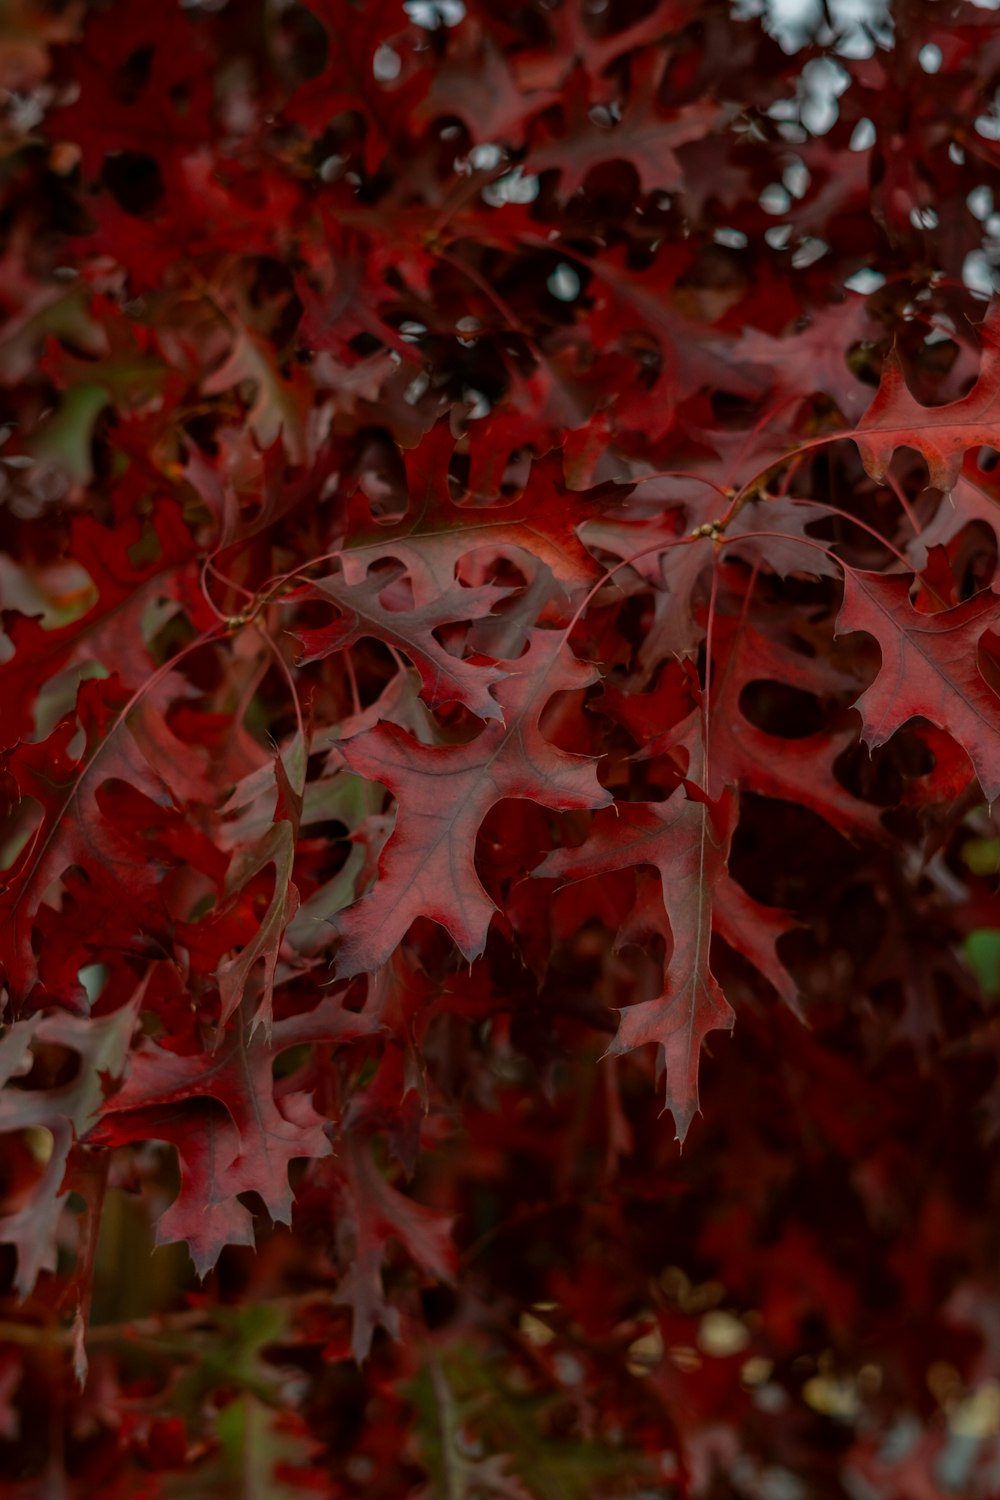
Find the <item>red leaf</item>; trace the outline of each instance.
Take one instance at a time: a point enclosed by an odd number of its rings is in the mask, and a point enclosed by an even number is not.
[[[504,676],[497,668],[467,662],[445,650],[433,633],[447,624],[486,618],[513,590],[495,587],[465,588],[456,583],[432,601],[413,609],[388,609],[380,596],[386,585],[384,579],[370,578],[352,586],[335,577],[313,581],[309,589],[334,602],[344,615],[341,621],[322,628],[295,632],[305,648],[302,663],[318,660],[367,636],[404,651],[420,673],[423,698],[432,708],[459,702],[483,719],[500,719],[503,714],[490,689]]]
[[[70,535],[69,554],[85,568],[96,594],[90,609],[69,624],[47,629],[32,619],[5,610],[2,623],[15,648],[13,657],[0,665],[0,691],[7,706],[0,732],[7,747],[34,735],[34,706],[45,684],[68,665],[96,661],[113,670],[133,689],[142,686],[154,666],[142,629],[142,613],[162,595],[178,597],[178,580],[173,577],[192,561],[193,539],[176,507],[163,504],[156,510],[152,526],[135,520],[110,529],[88,516],[75,517]],[[156,555],[151,562],[133,562],[133,555],[147,550],[152,542]]]
[[[845,572],[844,602],[837,620],[838,634],[861,629],[876,638],[882,653],[882,667],[873,684],[855,702],[864,722],[863,737],[871,748],[881,745],[910,718],[920,716],[949,732],[968,753],[988,801],[1000,794],[1000,698],[982,675],[977,654],[981,638],[1000,621],[1000,602],[992,592],[984,591],[952,609],[933,614],[918,613],[909,602],[910,582],[907,576],[877,574],[850,569]]]
[[[868,473],[877,481],[884,480],[895,450],[902,445],[918,450],[927,461],[930,484],[943,491],[950,491],[957,481],[964,453],[972,447],[995,445],[997,434],[997,414],[1000,404],[1000,313],[994,311],[981,326],[982,360],[978,379],[972,390],[960,400],[942,406],[927,407],[916,401],[909,391],[898,357],[894,352],[887,360],[878,393],[856,429],[856,440]]]
[[[411,1199],[390,1185],[377,1167],[369,1149],[354,1139],[344,1142],[342,1194],[347,1215],[344,1238],[349,1240],[350,1269],[337,1288],[336,1301],[349,1305],[353,1312],[352,1354],[360,1362],[368,1357],[375,1328],[382,1326],[398,1339],[401,1331],[399,1311],[385,1300],[381,1272],[387,1241],[396,1238],[416,1264],[429,1276],[450,1282],[457,1266],[448,1217]]]
[[[0,892],[0,961],[11,996],[17,1003],[26,999],[36,983],[38,963],[31,936],[40,907],[52,885],[74,865],[113,876],[121,899],[119,922],[135,922],[138,912],[157,906],[158,871],[136,861],[130,840],[103,814],[97,796],[101,785],[115,778],[144,793],[155,804],[170,808],[175,797],[158,769],[167,760],[178,795],[200,796],[204,767],[151,713],[148,719],[114,678],[84,682],[79,689],[76,714],[66,717],[41,744],[19,744],[3,758],[16,797],[33,797],[43,809],[41,821],[7,874]],[[78,720],[84,743],[78,751],[73,748],[79,740]],[[149,754],[158,760],[155,770]]]
[[[21,1297],[30,1293],[41,1270],[55,1271],[57,1260],[57,1230],[66,1201],[65,1180],[70,1154],[76,1142],[86,1135],[98,1117],[107,1085],[122,1073],[145,988],[145,981],[125,1006],[102,1017],[84,1019],[53,1012],[41,1013],[12,1025],[0,1041],[0,1134],[42,1129],[51,1135],[51,1149],[39,1180],[31,1187],[26,1204],[0,1216],[0,1243],[13,1245],[17,1252],[16,1286]],[[3,1086],[30,1069],[34,1044],[67,1049],[78,1055],[77,1071],[71,1080],[51,1087],[16,1089]]]
[[[474,858],[475,836],[488,810],[502,798],[526,798],[554,808],[583,808],[605,806],[611,799],[597,782],[593,760],[561,751],[546,740],[539,727],[540,716],[554,693],[582,688],[596,680],[595,672],[574,658],[557,632],[535,631],[527,654],[507,666],[510,675],[495,690],[504,715],[503,725],[491,724],[468,745],[424,747],[391,726],[381,726],[341,745],[341,753],[351,770],[387,786],[399,800],[396,827],[379,860],[379,876],[372,891],[332,921],[341,938],[336,971],[343,977],[374,971],[385,963],[416,917],[427,916],[446,928],[469,961],[482,952],[494,907],[476,875]]]
[[[711,804],[696,792],[686,796],[679,788],[662,804],[626,803],[596,815],[590,836],[580,850],[557,850],[544,861],[535,874],[573,879],[640,865],[652,865],[659,871],[672,948],[660,997],[633,1004],[623,1011],[619,1031],[609,1051],[618,1055],[650,1042],[658,1044],[666,1073],[666,1104],[674,1117],[678,1140],[682,1142],[699,1107],[697,1081],[701,1043],[711,1030],[732,1028],[734,1015],[709,967],[713,906],[725,868],[730,826],[730,801]]]
[[[107,1145],[121,1145],[144,1139],[165,1140],[177,1147],[181,1168],[181,1191],[158,1223],[157,1243],[186,1240],[200,1276],[208,1273],[225,1244],[253,1244],[252,1216],[238,1200],[239,1193],[256,1192],[276,1223],[291,1223],[292,1194],[287,1171],[292,1159],[327,1156],[331,1150],[323,1116],[316,1112],[307,1093],[292,1093],[275,1100],[272,1070],[274,1059],[286,1049],[304,1043],[349,1041],[371,1034],[374,1028],[364,1015],[345,1012],[333,996],[308,1013],[274,1023],[269,1042],[262,1028],[249,1037],[247,1024],[228,1029],[217,1051],[179,1054],[147,1040],[133,1055],[126,1083],[103,1107],[100,1121],[88,1139]],[[221,1108],[210,1112],[192,1106],[194,1101],[214,1101]]]
[[[670,54],[664,49],[652,49],[633,55],[629,92],[616,123],[606,110],[606,123],[594,123],[593,110],[588,110],[589,94],[582,74],[571,78],[564,89],[564,131],[529,151],[527,166],[536,172],[556,167],[560,174],[560,194],[567,199],[582,185],[589,171],[604,162],[627,161],[635,167],[642,193],[675,190],[683,180],[683,171],[674,151],[681,146],[704,136],[720,120],[720,105],[706,98],[660,113],[655,97]]]

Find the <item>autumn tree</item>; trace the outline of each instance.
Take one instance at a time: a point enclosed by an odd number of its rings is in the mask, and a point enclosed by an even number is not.
[[[997,1495],[1000,1436],[1000,897],[1000,598],[1000,314],[990,310],[1000,252],[1000,20],[970,0],[782,6],[738,0],[6,0],[0,7],[0,786],[0,1494],[62,1500],[326,1496],[331,1500],[916,1500]]]

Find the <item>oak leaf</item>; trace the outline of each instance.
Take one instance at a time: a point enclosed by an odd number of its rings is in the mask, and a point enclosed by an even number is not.
[[[986,635],[1000,624],[1000,598],[987,589],[949,610],[921,614],[910,602],[911,581],[907,575],[885,575],[848,568],[845,573],[843,605],[837,619],[838,634],[859,630],[874,636],[882,652],[882,665],[874,683],[855,701],[863,720],[863,739],[872,749],[882,744],[911,718],[922,717],[951,734],[969,755],[988,801],[992,802],[1000,791],[1000,699],[985,677],[977,660]]]
[[[714,804],[689,783],[686,790],[678,789],[663,803],[625,803],[597,814],[587,840],[580,849],[561,849],[550,854],[534,873],[541,878],[553,876],[570,880],[635,866],[651,865],[659,872],[670,947],[663,991],[656,999],[639,1001],[623,1010],[619,1030],[608,1052],[618,1055],[650,1042],[659,1046],[666,1075],[666,1104],[673,1115],[678,1139],[682,1142],[699,1107],[697,1082],[701,1044],[709,1031],[732,1028],[735,1016],[710,968],[713,905],[725,872],[731,819],[729,798]]]
[[[970,447],[995,446],[1000,418],[1000,313],[994,311],[979,329],[982,348],[980,372],[974,388],[961,399],[942,406],[927,407],[918,402],[909,391],[898,355],[893,351],[884,368],[879,390],[853,434],[868,473],[878,481],[884,480],[896,449],[903,446],[918,450],[927,462],[930,484],[945,492],[952,490],[958,478],[964,454]]]
[[[593,760],[557,749],[543,734],[538,719],[555,693],[583,688],[596,680],[595,670],[574,658],[558,632],[534,631],[526,654],[505,667],[510,673],[495,689],[504,717],[503,724],[492,723],[467,745],[421,746],[393,726],[382,725],[339,746],[345,762],[356,773],[381,782],[399,799],[396,826],[379,860],[379,875],[374,888],[332,921],[342,941],[337,955],[337,973],[343,977],[374,971],[385,963],[416,917],[425,915],[445,927],[469,961],[482,953],[494,907],[475,870],[475,838],[487,811],[502,798],[526,798],[553,808],[595,808],[612,800],[598,783]]]
[[[134,1051],[124,1086],[106,1102],[88,1140],[105,1145],[125,1145],[142,1139],[167,1141],[177,1147],[181,1173],[181,1191],[157,1224],[157,1244],[185,1239],[200,1276],[207,1273],[226,1244],[253,1245],[252,1214],[237,1198],[240,1193],[257,1192],[275,1222],[290,1223],[293,1198],[288,1178],[289,1162],[298,1158],[321,1158],[332,1151],[324,1121],[306,1092],[286,1092],[275,1098],[273,1060],[289,1048],[310,1042],[345,1043],[370,1034],[378,1027],[362,1014],[343,1011],[338,997],[332,995],[308,1012],[274,1022],[269,1040],[263,1027],[251,1034],[248,1020],[229,1026],[217,1050],[182,1053],[148,1040]]]
[[[41,1176],[20,1208],[0,1215],[0,1243],[13,1244],[17,1253],[16,1287],[21,1296],[29,1295],[41,1270],[55,1271],[57,1260],[56,1231],[66,1200],[65,1177],[71,1151],[97,1121],[108,1084],[122,1073],[146,985],[144,980],[127,1004],[101,1017],[83,1018],[49,1010],[13,1023],[0,1040],[0,1133],[46,1131],[52,1140]],[[33,1046],[39,1045],[66,1049],[78,1056],[78,1066],[70,1080],[45,1088],[17,1087],[11,1083],[31,1070]]]

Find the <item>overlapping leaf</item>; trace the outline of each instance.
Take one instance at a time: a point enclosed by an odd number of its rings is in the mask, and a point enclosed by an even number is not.
[[[713,1030],[732,1028],[734,1014],[709,966],[715,908],[726,915],[718,925],[735,946],[762,965],[788,1000],[795,995],[789,976],[781,970],[773,951],[774,936],[764,937],[768,915],[728,878],[726,862],[736,806],[729,795],[714,804],[690,784],[659,804],[626,803],[597,814],[592,831],[581,849],[555,851],[539,866],[536,875],[573,879],[651,864],[659,873],[665,921],[659,926],[668,954],[662,995],[625,1008],[610,1052],[618,1054],[652,1042],[660,1049],[666,1076],[666,1103],[674,1118],[678,1139],[683,1141],[698,1107],[698,1071],[702,1040]]]
[[[274,1023],[269,1042],[262,1028],[250,1036],[248,1025],[232,1025],[217,1050],[182,1054],[148,1042],[134,1052],[126,1081],[105,1106],[90,1139],[111,1146],[145,1139],[166,1141],[177,1147],[181,1171],[181,1191],[157,1223],[157,1243],[186,1240],[200,1275],[207,1273],[226,1244],[253,1244],[253,1216],[237,1197],[240,1193],[257,1192],[275,1222],[290,1223],[293,1198],[287,1168],[293,1159],[325,1157],[332,1150],[322,1116],[314,1109],[308,1091],[290,1092],[275,1099],[272,1073],[273,1059],[287,1048],[310,1043],[345,1042],[371,1033],[373,1026],[364,1016],[345,1012],[333,996],[304,1014]]]
[[[914,716],[922,716],[953,735],[970,756],[988,801],[1000,793],[1000,697],[987,681],[980,666],[979,652],[986,644],[983,637],[1000,622],[1000,603],[989,589],[949,610],[922,614],[910,603],[910,580],[904,575],[883,575],[851,570],[845,576],[844,602],[838,618],[838,631],[863,630],[877,639],[883,656],[879,676],[856,702],[864,721],[864,739],[872,747],[884,744],[891,734]]]
[[[526,798],[554,808],[588,808],[604,806],[612,799],[598,783],[593,760],[557,749],[544,735],[538,721],[554,694],[580,689],[595,681],[595,672],[572,656],[559,633],[538,631],[524,656],[506,666],[510,675],[495,690],[505,718],[502,724],[491,724],[467,745],[426,747],[390,726],[381,726],[341,746],[341,754],[352,771],[385,784],[398,800],[397,823],[379,861],[379,874],[374,888],[333,921],[341,940],[336,971],[343,977],[375,970],[385,963],[416,917],[428,917],[447,929],[466,958],[472,959],[482,952],[494,907],[475,872],[475,836],[489,809],[503,798]]]
[[[950,491],[956,483],[965,453],[974,447],[995,445],[1000,407],[1000,320],[994,312],[979,329],[982,351],[980,374],[972,390],[960,400],[930,408],[917,401],[909,391],[899,359],[894,356],[887,361],[878,393],[856,428],[856,440],[869,473],[877,480],[884,480],[895,449],[904,446],[918,450],[927,462],[930,483],[943,491]]]

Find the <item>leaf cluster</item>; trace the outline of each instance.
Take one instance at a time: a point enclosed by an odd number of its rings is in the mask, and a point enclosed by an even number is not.
[[[902,1],[866,21],[685,0],[496,4],[491,0],[249,0],[164,6],[17,0],[0,13],[0,789],[0,1468],[20,1495],[432,1497],[436,1500],[992,1494],[1000,1428],[996,1199],[1000,670],[997,235],[992,205],[1000,31],[990,10]]]

